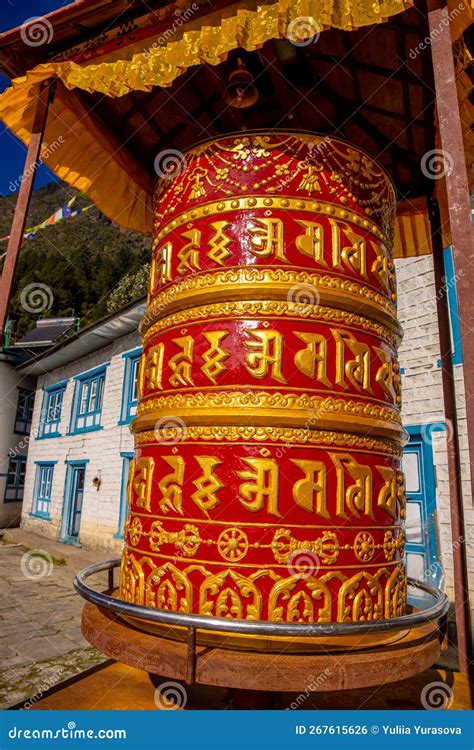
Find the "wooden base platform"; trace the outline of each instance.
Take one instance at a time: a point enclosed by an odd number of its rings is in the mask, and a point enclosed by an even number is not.
[[[369,709],[407,710],[422,709],[421,697],[424,686],[437,682],[444,682],[452,688],[453,700],[449,706],[451,710],[468,710],[472,707],[466,675],[434,669],[429,669],[413,678],[361,690],[333,691],[322,693],[274,693],[269,696],[275,698],[272,704],[268,700],[266,706],[256,699],[254,691],[247,691],[247,696],[222,688],[182,685],[187,697],[186,710],[201,709],[264,708],[307,710]],[[157,685],[164,681],[135,668],[119,663],[108,663],[102,667],[91,670],[58,686],[41,700],[33,704],[30,710],[64,710],[73,708],[80,710],[158,710],[154,697]]]
[[[440,652],[440,637],[436,624],[431,623],[415,629],[391,644],[363,649],[317,653],[264,653],[200,646],[195,648],[195,660],[191,672],[194,684],[264,692],[273,691],[325,692],[367,688],[395,682],[419,674],[436,662]],[[108,611],[86,602],[83,612],[82,630],[86,639],[100,651],[113,659],[152,674],[161,675],[173,680],[190,681],[190,656],[187,644],[141,631]]]

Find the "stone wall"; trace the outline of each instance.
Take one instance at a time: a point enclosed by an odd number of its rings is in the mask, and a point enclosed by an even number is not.
[[[432,256],[396,260],[398,288],[398,315],[404,331],[404,336],[400,350],[400,365],[403,371],[402,378],[403,419],[405,426],[445,422],[445,417],[442,388],[442,373],[440,365],[440,350],[436,306],[436,298]],[[436,483],[436,520],[440,561],[445,573],[445,590],[452,599],[454,594],[453,543],[451,535],[449,483],[447,457],[447,432],[445,428],[430,433],[428,429],[423,437],[432,444]],[[458,426],[460,434],[464,505],[471,596],[474,601],[474,523],[469,476],[469,459],[462,364],[454,366],[458,413]]]

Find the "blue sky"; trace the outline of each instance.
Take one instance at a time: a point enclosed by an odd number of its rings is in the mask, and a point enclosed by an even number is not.
[[[26,151],[25,146],[8,132],[0,120],[0,193],[4,195],[12,194],[9,187],[11,181],[15,181],[22,172]],[[40,16],[68,4],[70,0],[1,0],[0,31],[4,31],[10,28],[20,25],[26,20],[34,16]],[[53,176],[46,167],[42,166],[38,170],[35,182],[35,188],[48,183],[53,180]],[[4,90],[9,84],[9,80],[4,76],[0,74],[0,91]],[[1,112],[1,98],[0,100],[0,114]]]

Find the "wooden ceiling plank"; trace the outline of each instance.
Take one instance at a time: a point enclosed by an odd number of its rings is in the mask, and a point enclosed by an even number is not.
[[[422,80],[413,74],[405,70],[400,69],[395,71],[381,66],[363,62],[352,56],[351,63],[349,63],[347,54],[342,58],[338,59],[330,55],[317,52],[313,52],[311,57],[321,61],[331,63],[335,66],[351,68],[351,65],[358,70],[375,74],[383,78],[392,78],[396,80],[404,80],[420,87],[424,85]]]
[[[319,89],[323,95],[333,100],[335,104],[343,110],[344,116],[347,121],[351,120],[358,124],[374,141],[383,153],[388,150],[392,157],[395,165],[398,159],[402,159],[411,164],[414,168],[419,169],[419,163],[407,150],[400,147],[363,114],[359,111],[354,111],[354,104],[357,104],[336,91],[324,81],[319,80],[314,89]]]

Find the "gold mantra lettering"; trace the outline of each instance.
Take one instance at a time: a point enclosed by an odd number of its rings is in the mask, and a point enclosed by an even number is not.
[[[248,341],[244,341],[244,346],[252,351],[246,354],[246,369],[252,376],[258,379],[262,379],[269,376],[278,381],[283,383],[287,382],[281,371],[283,351],[283,337],[281,333],[274,331],[259,330],[249,331],[254,340]]]
[[[313,260],[318,264],[327,268],[330,265],[324,254],[325,245],[330,245],[332,249],[330,260],[332,268],[342,272],[349,271],[368,279],[367,243],[364,237],[356,233],[348,222],[329,218],[329,233],[322,223],[297,218],[295,222],[303,230],[294,240],[297,251]],[[188,241],[176,251],[177,264],[176,270],[179,275],[183,275],[201,270],[200,253],[204,254],[221,267],[232,254],[230,248],[232,241],[227,232],[231,226],[231,222],[221,221],[210,222],[213,233],[207,244],[202,241],[202,231],[189,224],[187,231],[181,233],[180,238]],[[288,241],[285,234],[288,230],[288,221],[277,218],[259,218],[251,219],[247,226],[248,240],[245,244],[256,257],[265,258],[274,258],[283,262],[289,262],[286,253]],[[158,280],[161,286],[172,280],[171,264],[174,247],[172,241],[168,241],[157,248],[152,265],[151,288],[152,292]],[[385,247],[372,239],[372,245],[375,256],[369,271],[377,277],[385,289],[389,291],[392,272],[389,258]]]
[[[398,363],[389,350],[360,342],[352,333],[343,330],[329,329],[335,344],[335,384],[343,389],[350,388],[373,395],[371,383],[372,371],[374,367],[375,381],[394,403],[400,403],[400,373]],[[242,364],[250,375],[257,380],[270,378],[279,383],[288,383],[283,371],[284,335],[277,331],[264,329],[247,331],[249,338],[242,342],[245,351],[241,355]],[[329,344],[331,340],[322,334],[293,331],[294,336],[306,345],[294,354],[293,363],[301,373],[312,380],[329,387],[333,385],[328,375]],[[168,384],[174,388],[193,386],[194,347],[195,341],[191,335],[171,339],[171,344],[181,350],[167,359],[169,369]],[[211,383],[218,385],[218,379],[227,369],[226,362],[231,352],[224,347],[224,342],[231,331],[219,330],[200,333],[210,345],[200,356],[201,361],[200,370]],[[145,383],[149,391],[164,390],[163,380],[165,357],[165,343],[151,346],[142,360],[140,368],[139,389],[142,395]],[[378,359],[381,364],[374,364],[374,359]]]
[[[200,231],[196,229],[191,230],[183,233],[181,236],[189,241],[181,248],[177,254],[179,261],[177,268],[177,272],[182,275],[190,271],[200,270],[199,257],[199,244],[201,235]]]
[[[395,520],[398,511],[403,518],[405,503],[404,477],[400,470],[384,466],[371,467],[360,463],[348,453],[328,453],[332,467],[321,461],[290,459],[291,464],[301,472],[302,476],[295,481],[292,488],[292,497],[296,505],[309,514],[319,516],[327,520],[332,516],[327,501],[335,497],[334,515],[345,520],[367,518],[374,520],[375,507],[382,510]],[[151,512],[151,490],[153,481],[158,490],[158,506],[162,513],[173,512],[183,516],[183,489],[186,467],[185,458],[176,455],[160,456],[172,470],[156,481],[153,477],[156,468],[154,458],[142,457],[132,465],[130,477],[130,504],[135,499],[136,506]],[[244,467],[236,471],[236,475],[241,482],[235,500],[252,513],[264,512],[272,516],[281,517],[279,488],[281,471],[283,477],[289,474],[281,468],[280,462],[272,458],[238,457]],[[225,485],[216,473],[223,461],[213,456],[194,455],[190,469],[190,479],[196,490],[189,497],[202,513],[209,517],[209,512],[219,506],[225,499],[220,496]],[[328,479],[335,476],[337,489],[328,493]],[[382,483],[377,492],[374,491],[374,474]],[[195,464],[201,473],[197,476]]]
[[[174,387],[194,385],[191,375],[192,373],[193,355],[194,339],[190,336],[172,339],[172,342],[182,349],[182,351],[170,358],[168,362],[169,367],[172,373],[169,378],[169,383]]]
[[[211,456],[195,456],[195,458],[202,472],[202,473],[193,483],[197,490],[190,496],[193,501],[208,517],[208,512],[221,502],[217,496],[217,492],[224,487],[223,483],[213,474],[213,470],[223,461]]]
[[[225,351],[220,345],[224,338],[228,336],[228,331],[211,331],[203,334],[211,346],[204,352],[203,357],[204,363],[201,367],[202,372],[215,384],[217,384],[216,378],[226,370],[225,365],[222,363],[230,356],[229,352]]]

